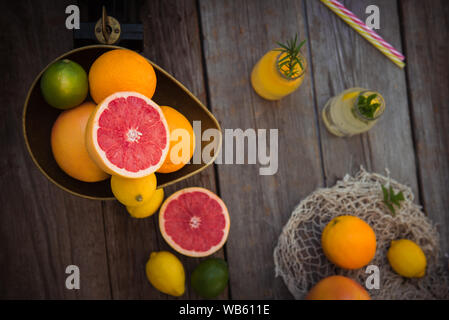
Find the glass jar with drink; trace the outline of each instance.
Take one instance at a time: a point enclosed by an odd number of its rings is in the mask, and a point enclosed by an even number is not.
[[[329,131],[336,136],[346,137],[365,132],[371,129],[379,119],[385,110],[385,102],[381,94],[377,91],[355,87],[348,89],[336,96],[329,99],[322,111],[322,115],[323,121]]]
[[[305,58],[300,51],[305,42],[305,40],[298,44],[297,34],[293,40],[289,40],[286,44],[278,43],[279,47],[266,53],[255,65],[251,74],[251,82],[254,89],[260,96],[268,100],[279,100],[299,88],[303,81],[306,71],[307,63]]]

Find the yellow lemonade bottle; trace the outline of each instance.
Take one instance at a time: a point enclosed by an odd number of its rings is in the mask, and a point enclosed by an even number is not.
[[[307,65],[305,57],[301,54],[300,50],[306,40],[297,45],[297,35],[293,40],[287,41],[286,45],[279,43],[280,48],[269,51],[260,59],[254,67],[251,74],[251,82],[254,89],[260,96],[268,100],[279,100],[299,88],[303,81]]]
[[[336,136],[345,137],[350,136],[368,131],[373,127],[385,110],[385,102],[381,94],[375,91],[361,88],[351,88],[344,91],[337,96],[330,98],[323,109],[322,114],[323,121],[329,131]]]

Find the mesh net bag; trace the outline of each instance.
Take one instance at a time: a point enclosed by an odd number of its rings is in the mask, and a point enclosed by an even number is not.
[[[435,226],[424,214],[419,206],[413,203],[414,196],[410,188],[399,183],[388,177],[368,172],[362,168],[354,177],[347,175],[333,187],[318,189],[301,202],[294,210],[289,220],[283,229],[274,252],[275,274],[282,277],[292,295],[297,299],[303,299],[314,284],[323,278],[337,274],[347,276],[364,285],[367,278],[366,268],[355,270],[340,269],[327,260],[321,247],[321,233],[328,222],[338,215],[348,214],[356,216],[367,222],[373,229],[376,235],[377,243],[376,255],[370,263],[379,267],[380,288],[368,290],[372,299],[449,299],[449,281],[448,266],[439,252],[439,235]],[[419,279],[407,279],[400,276],[391,269],[386,256],[391,240],[406,238],[417,243],[423,250],[427,259],[426,275]],[[402,191],[405,199],[393,217],[384,204],[381,185],[392,186],[395,192]]]

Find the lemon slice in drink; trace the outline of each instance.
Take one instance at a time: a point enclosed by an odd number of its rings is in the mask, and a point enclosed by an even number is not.
[[[358,96],[360,92],[356,91],[354,92],[350,92],[343,95],[343,100],[349,100],[353,99]]]

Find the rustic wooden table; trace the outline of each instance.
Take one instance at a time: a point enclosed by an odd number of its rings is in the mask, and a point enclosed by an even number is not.
[[[292,299],[282,280],[274,277],[273,250],[280,232],[295,205],[316,188],[333,184],[347,173],[355,173],[361,165],[371,171],[382,172],[389,167],[393,178],[411,186],[428,216],[440,226],[442,250],[449,252],[449,119],[449,67],[448,58],[449,6],[446,0],[348,0],[343,3],[360,17],[366,17],[365,8],[371,4],[379,5],[381,16],[379,33],[406,55],[407,67],[402,71],[316,0],[210,0],[144,1],[138,11],[144,30],[143,54],[170,72],[211,109],[223,128],[279,128],[279,172],[272,176],[259,176],[259,165],[216,165],[185,181],[169,188],[167,195],[185,186],[202,186],[217,192],[227,204],[231,215],[232,224],[228,244],[217,254],[227,260],[230,270],[230,283],[222,299]],[[105,202],[82,199],[62,191],[46,179],[33,164],[26,150],[21,127],[22,108],[28,88],[41,69],[59,55],[73,48],[73,33],[65,28],[65,9],[73,0],[51,1],[2,1],[0,5],[1,24],[0,31],[1,109],[0,144],[2,152],[0,159],[0,298],[117,299],[166,299],[170,297],[156,291],[146,280],[144,266],[151,251],[168,249],[158,230],[156,217],[138,221],[130,218],[123,207],[114,201]],[[278,102],[269,102],[262,99],[251,89],[249,74],[256,61],[279,40],[286,39],[297,33],[308,40],[306,54],[310,66],[305,81],[297,92]],[[388,107],[386,113],[376,127],[367,133],[347,139],[336,138],[328,134],[320,118],[320,111],[328,98],[353,85],[377,89],[384,95]],[[81,273],[81,290],[67,290],[65,268],[72,264],[79,265]],[[190,274],[198,259],[181,258]],[[190,287],[183,298],[198,299]]]

